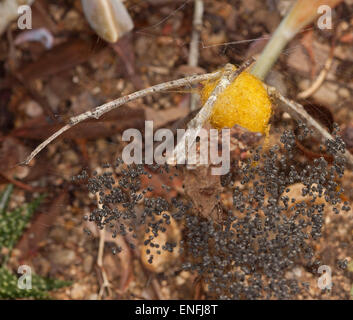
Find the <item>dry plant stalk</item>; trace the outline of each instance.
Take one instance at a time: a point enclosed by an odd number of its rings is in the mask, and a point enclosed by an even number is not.
[[[88,111],[70,119],[69,123],[56,132],[46,140],[35,148],[25,161],[20,164],[24,165],[28,165],[33,158],[50,143],[63,133],[79,123],[91,118],[99,119],[104,114],[124,104],[145,96],[170,89],[174,89],[185,86],[189,86],[193,84],[208,80],[213,80],[222,77],[222,78],[199,113],[189,122],[188,127],[200,130],[202,126],[211,114],[213,106],[219,94],[245,69],[250,65],[253,60],[249,60],[239,68],[235,70],[231,64],[226,65],[223,72],[219,71],[212,73],[192,76],[156,85],[133,93],[97,107],[91,111]],[[299,119],[316,130],[323,140],[330,139],[334,139],[320,124],[307,113],[302,105],[286,98],[279,93],[276,88],[267,86],[268,94],[275,100],[279,102],[279,107],[290,114],[294,119]],[[345,157],[348,167],[353,168],[353,156],[346,150]],[[187,130],[194,133],[189,136],[184,135],[182,140],[187,139],[195,139],[199,131],[195,130]],[[178,144],[175,149],[173,155],[182,153],[177,151],[184,146]],[[176,157],[172,157],[167,161],[173,163]]]
[[[304,123],[309,127],[313,128],[320,136],[323,141],[330,140],[334,139],[331,134],[312,117],[306,111],[302,105],[292,100],[285,98],[275,87],[266,86],[269,95],[275,100],[279,101],[279,107],[284,111],[288,113],[295,119],[299,120]],[[347,166],[351,169],[353,168],[353,155],[346,149],[344,156],[347,162]]]
[[[142,98],[148,95],[168,90],[179,88],[185,86],[189,86],[203,81],[216,79],[221,76],[221,71],[215,71],[217,72],[206,74],[200,75],[196,75],[160,84],[138,91],[126,96],[117,99],[110,102],[97,107],[90,111],[85,112],[77,116],[70,118],[69,123],[64,126],[59,130],[42,143],[35,148],[32,152],[21,165],[28,165],[33,158],[42,150],[49,144],[59,136],[71,128],[79,123],[91,118],[98,119],[103,115],[108,112],[136,99]]]
[[[103,261],[104,252],[105,240],[105,233],[106,231],[104,227],[103,229],[99,230],[99,245],[97,259],[97,264],[99,269],[100,269],[102,277],[102,281],[98,295],[98,300],[102,299],[104,293],[104,289],[106,288],[109,296],[113,295],[112,294],[111,289],[111,285],[108,278],[107,274],[104,268]],[[100,198],[100,196],[97,192],[96,196],[97,202],[97,206],[101,211],[103,207]]]
[[[203,0],[195,0],[194,3],[193,29],[191,38],[190,49],[189,54],[188,65],[192,67],[197,67],[199,58],[199,50],[200,34],[202,27],[202,22],[204,9],[204,5]],[[190,100],[190,111],[196,110],[199,100],[199,95],[196,93],[192,93]]]
[[[313,21],[318,15],[318,8],[322,5],[327,5],[333,8],[344,0],[297,0],[287,15],[278,27],[263,51],[253,68],[251,73],[259,78],[259,79],[264,80],[286,45],[300,30]]]
[[[306,99],[310,97],[312,95],[318,90],[325,80],[328,73],[333,63],[333,55],[332,53],[326,61],[324,67],[317,78],[310,86],[310,87],[303,91],[298,94],[297,97],[299,99]]]

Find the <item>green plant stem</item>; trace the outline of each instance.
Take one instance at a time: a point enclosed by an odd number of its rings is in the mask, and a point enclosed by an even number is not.
[[[278,58],[284,48],[293,37],[303,28],[313,21],[318,15],[318,10],[321,5],[326,5],[332,8],[338,5],[343,0],[297,0],[290,10],[286,17],[282,21],[275,32],[251,71],[251,73],[264,81],[268,73]]]
[[[293,37],[295,33],[288,29],[288,15],[282,22],[273,35],[271,39],[264,50],[254,66],[250,72],[258,78],[264,80],[266,76],[272,67],[287,44]]]

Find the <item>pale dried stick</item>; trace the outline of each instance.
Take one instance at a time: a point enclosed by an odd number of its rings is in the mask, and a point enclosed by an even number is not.
[[[103,280],[103,282],[101,285],[98,296],[98,300],[102,299],[104,293],[104,289],[107,288],[108,294],[110,297],[111,295],[111,287],[112,287],[110,283],[103,264],[103,258],[105,242],[105,228],[101,229],[103,230],[99,230],[99,244],[97,260],[97,264],[101,272]]]
[[[101,272],[103,282],[101,285],[98,296],[98,300],[102,299],[104,293],[104,289],[107,288],[108,294],[110,297],[111,295],[111,285],[109,281],[108,277],[104,268],[103,261],[104,250],[105,242],[105,232],[104,220],[102,223],[103,229],[99,229],[99,244],[97,258],[97,264]],[[102,210],[103,206],[101,202],[99,193],[96,193],[97,205],[100,210]]]
[[[320,87],[324,81],[332,65],[333,61],[333,57],[331,54],[330,56],[326,61],[324,66],[316,80],[312,83],[310,87],[303,91],[298,94],[297,97],[299,99],[306,99],[316,92]]]
[[[299,120],[305,123],[310,127],[314,128],[321,137],[322,141],[330,140],[334,139],[330,133],[324,128],[312,117],[308,114],[302,105],[296,102],[284,97],[275,87],[266,86],[269,95],[276,100],[280,102],[279,107],[286,112],[291,115],[294,119]],[[353,168],[353,155],[346,149],[344,156],[347,162],[346,164],[351,168]]]
[[[216,79],[221,76],[221,70],[216,72],[207,74],[199,75],[195,75],[188,77],[160,84],[138,91],[126,96],[117,99],[110,102],[97,107],[92,110],[70,118],[69,123],[64,126],[47,139],[42,143],[35,148],[22,164],[23,165],[28,165],[33,158],[42,150],[49,144],[59,136],[71,128],[79,123],[91,118],[98,119],[104,114],[116,108],[129,102],[146,96],[151,94],[181,87],[185,86],[189,86],[203,81]]]
[[[205,123],[210,117],[215,103],[219,95],[247,68],[251,65],[255,58],[251,58],[245,62],[237,69],[231,64],[227,64],[223,70],[223,74],[219,81],[217,85],[211,93],[208,99],[204,105],[195,117],[188,123],[187,128],[191,130],[186,131],[182,139],[178,143],[174,150],[172,155],[168,158],[167,162],[170,164],[178,164],[184,163],[187,156],[185,151],[185,147],[194,143],[198,134]]]
[[[193,28],[192,35],[191,39],[189,57],[188,61],[188,65],[192,67],[197,67],[199,58],[199,50],[200,34],[202,27],[202,22],[204,9],[204,5],[203,0],[194,0],[194,7]],[[196,109],[199,101],[199,95],[193,92],[191,95],[190,104],[190,110],[192,111]]]

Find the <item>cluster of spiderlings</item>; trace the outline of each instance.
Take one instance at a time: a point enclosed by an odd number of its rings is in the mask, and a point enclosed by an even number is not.
[[[99,204],[87,218],[101,228],[108,228],[113,237],[122,236],[127,240],[132,249],[135,245],[134,239],[145,233],[149,235],[143,239],[149,263],[153,263],[153,253],[161,254],[162,250],[171,252],[177,247],[176,243],[170,242],[160,245],[155,240],[161,232],[165,232],[172,219],[180,221],[183,228],[183,238],[180,244],[184,269],[196,272],[207,284],[208,297],[228,299],[290,298],[308,285],[286,277],[286,272],[291,270],[298,262],[304,259],[308,267],[315,271],[320,264],[311,245],[313,241],[321,238],[324,221],[325,203],[329,203],[335,212],[351,210],[347,202],[342,203],[341,196],[343,190],[338,183],[338,179],[344,175],[344,144],[335,130],[333,140],[328,141],[322,149],[333,158],[332,165],[322,157],[304,164],[297,160],[296,139],[300,140],[308,137],[312,132],[301,123],[298,132],[286,131],[281,135],[280,146],[276,145],[266,152],[262,151],[261,147],[253,151],[251,157],[236,165],[236,173],[222,177],[221,181],[226,190],[232,192],[233,206],[227,209],[221,222],[202,217],[193,210],[191,202],[182,196],[168,200],[161,197],[147,197],[146,193],[154,190],[152,186],[142,187],[142,176],[152,178],[151,172],[158,174],[169,171],[168,166],[148,165],[124,165],[120,159],[114,166],[103,166],[110,171],[100,174],[94,173],[90,179],[85,172],[77,178],[88,179],[88,188],[91,193],[99,196]],[[290,187],[294,184],[302,184],[301,201],[290,196]],[[120,252],[122,248],[113,248],[113,253]]]
[[[157,254],[161,254],[163,250],[171,252],[177,247],[177,243],[167,242],[161,245],[154,241],[158,236],[160,232],[166,232],[166,226],[171,223],[171,216],[169,213],[174,203],[176,208],[173,213],[173,219],[180,220],[184,212],[180,209],[176,209],[181,207],[181,202],[174,198],[172,203],[161,197],[149,197],[145,194],[154,190],[150,184],[143,189],[141,181],[143,176],[151,179],[153,175],[149,172],[160,174],[165,173],[169,173],[169,169],[168,165],[125,165],[121,159],[118,159],[114,165],[107,164],[101,167],[108,170],[100,174],[94,171],[91,179],[85,171],[74,178],[87,180],[88,191],[98,198],[98,205],[85,219],[96,224],[100,230],[104,228],[110,232],[113,238],[120,236],[124,237],[131,249],[136,249],[136,241],[139,235],[144,232],[150,236],[143,241],[146,248],[146,252],[149,257],[148,263],[153,263],[153,251]],[[122,247],[113,247],[111,251],[115,254],[121,252]],[[163,188],[169,193],[170,187],[163,185]],[[174,176],[170,176],[171,181]]]
[[[267,152],[262,152],[260,148],[247,160],[238,167],[237,185],[228,178],[223,180],[228,182],[233,192],[233,209],[228,211],[224,221],[219,223],[196,216],[187,216],[185,220],[185,231],[184,246],[189,260],[182,265],[185,270],[196,271],[208,285],[208,292],[214,297],[224,299],[251,299],[268,298],[287,299],[298,293],[306,284],[286,277],[286,272],[292,269],[300,261],[304,261],[313,270],[319,266],[320,262],[315,260],[312,242],[321,237],[324,220],[325,202],[331,205],[334,213],[339,213],[340,209],[347,211],[351,209],[345,201],[343,204],[340,196],[343,191],[336,180],[344,174],[344,157],[345,147],[341,138],[334,131],[334,139],[326,142],[325,152],[333,158],[332,166],[322,157],[304,165],[296,162],[296,135],[290,131],[285,131],[280,138],[283,150],[279,154],[280,146],[274,146]],[[301,184],[301,202],[290,196],[290,187],[294,184]],[[301,137],[307,137],[311,132],[303,124],[299,124]]]

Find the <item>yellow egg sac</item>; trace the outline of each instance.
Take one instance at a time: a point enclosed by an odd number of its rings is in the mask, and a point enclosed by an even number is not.
[[[230,128],[237,124],[253,132],[267,133],[268,129],[268,123],[272,112],[271,103],[266,90],[261,81],[254,76],[247,72],[242,72],[218,97],[216,101],[210,118],[210,122],[212,126],[218,129],[226,127]],[[216,86],[219,80],[205,82],[201,94],[201,99],[203,104],[205,103]]]

